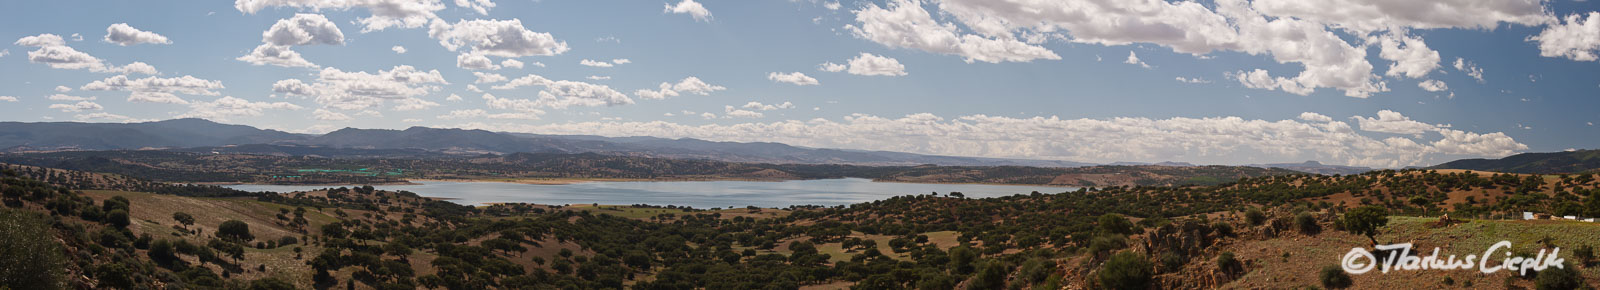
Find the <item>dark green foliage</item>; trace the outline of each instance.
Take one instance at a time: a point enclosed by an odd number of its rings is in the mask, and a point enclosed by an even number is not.
[[[178,259],[177,255],[177,251],[174,245],[169,240],[163,239],[153,241],[151,244],[147,254],[151,259],[153,261],[160,265],[170,266]]]
[[[1010,267],[1001,261],[990,260],[983,263],[982,264],[969,282],[969,289],[1003,289],[1005,285],[1007,275],[1010,271]]]
[[[104,222],[114,227],[123,228],[131,224],[131,219],[128,212],[124,209],[118,208],[109,211],[104,218]]]
[[[1319,276],[1319,280],[1322,286],[1331,289],[1341,289],[1350,287],[1353,282],[1352,278],[1338,265],[1328,265],[1321,270]]]
[[[1311,213],[1300,213],[1295,217],[1294,222],[1296,227],[1302,234],[1311,235],[1315,235],[1321,232],[1321,227]]]
[[[1563,290],[1578,289],[1584,285],[1584,281],[1577,270],[1569,266],[1559,268],[1555,267],[1551,267],[1541,271],[1538,271],[1535,280],[1535,288],[1539,290]]]
[[[1216,259],[1216,264],[1221,272],[1229,274],[1237,274],[1243,271],[1243,264],[1235,258],[1235,255],[1231,252],[1222,252]]]
[[[173,215],[173,219],[181,224],[186,228],[194,224],[195,218],[191,215],[187,213],[181,212],[175,212]]]
[[[217,236],[233,242],[244,242],[253,240],[254,238],[250,231],[248,224],[238,220],[229,220],[222,223],[218,226],[216,234]]]
[[[1029,284],[1034,284],[1042,282],[1056,271],[1056,261],[1047,258],[1039,257],[1034,257],[1024,262],[1019,270],[1017,278],[1022,282]]]
[[[1593,247],[1589,245],[1582,245],[1573,250],[1573,257],[1577,264],[1587,266],[1593,263],[1595,259],[1595,255]]]
[[[1264,212],[1258,208],[1251,208],[1245,212],[1246,218],[1250,225],[1254,226],[1258,226],[1264,223],[1267,218]]]
[[[256,280],[250,282],[249,286],[244,289],[251,290],[291,290],[295,289],[293,284],[276,278],[269,277]]]
[[[1342,221],[1346,230],[1352,233],[1366,236],[1375,244],[1377,244],[1375,237],[1379,232],[1388,222],[1388,211],[1382,207],[1372,206],[1362,206],[1346,213]]]
[[[1099,271],[1098,276],[1100,285],[1108,289],[1119,289],[1126,290],[1145,289],[1149,287],[1150,280],[1153,275],[1152,266],[1143,256],[1133,252],[1124,251],[1116,254],[1103,264]]]
[[[1101,216],[1098,220],[1097,229],[1102,233],[1125,235],[1130,235],[1134,234],[1136,230],[1134,225],[1129,220],[1122,216],[1117,214],[1107,214]]]
[[[94,275],[99,281],[101,286],[122,289],[131,289],[135,283],[133,270],[121,263],[108,263],[97,266],[94,270]]]
[[[0,209],[0,284],[17,289],[51,289],[60,288],[64,279],[64,259],[61,248],[54,240],[54,235],[50,229],[50,222],[46,217],[10,209]]]

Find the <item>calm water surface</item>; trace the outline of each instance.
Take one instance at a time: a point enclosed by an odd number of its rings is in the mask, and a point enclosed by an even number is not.
[[[867,179],[849,178],[842,179],[809,180],[774,182],[732,181],[660,182],[595,182],[560,185],[539,185],[492,182],[422,182],[418,185],[390,185],[374,186],[379,189],[411,191],[423,196],[449,198],[456,203],[472,205],[499,202],[520,202],[544,204],[639,204],[691,206],[697,208],[758,206],[763,207],[786,207],[792,205],[815,205],[834,206],[886,199],[890,197],[917,194],[960,192],[970,198],[994,197],[1035,192],[1054,193],[1078,190],[1070,187],[951,184],[925,184],[873,182]],[[285,192],[312,190],[339,186],[265,185],[231,185],[226,187],[242,190]]]

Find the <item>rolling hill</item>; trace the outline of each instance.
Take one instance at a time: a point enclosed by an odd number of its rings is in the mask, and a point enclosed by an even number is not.
[[[1514,155],[1498,159],[1466,159],[1453,161],[1430,167],[1432,169],[1457,169],[1502,172],[1532,174],[1560,174],[1590,172],[1600,169],[1600,150],[1574,150],[1576,151],[1541,153],[1526,153]]]

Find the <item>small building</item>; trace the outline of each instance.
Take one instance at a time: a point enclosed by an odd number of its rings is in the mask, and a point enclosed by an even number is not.
[[[1530,212],[1523,212],[1523,219],[1526,220],[1531,220],[1535,219],[1535,217],[1534,213]]]
[[[1563,216],[1562,218],[1569,220],[1578,220],[1577,216],[1573,216],[1569,215],[1570,216]]]
[[[1595,222],[1596,219],[1594,218],[1583,219],[1584,222],[1591,222],[1591,223]]]

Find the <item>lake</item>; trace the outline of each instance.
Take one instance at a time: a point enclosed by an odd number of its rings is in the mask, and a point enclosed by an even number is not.
[[[459,204],[476,205],[499,202],[518,202],[544,204],[641,204],[690,206],[698,208],[758,206],[779,208],[794,205],[817,205],[830,206],[851,204],[886,199],[890,197],[917,194],[960,192],[970,198],[996,197],[1035,192],[1056,193],[1078,190],[1071,187],[997,185],[888,183],[856,178],[841,179],[803,180],[775,182],[741,181],[605,182],[593,182],[558,185],[539,185],[495,182],[451,182],[429,181],[414,185],[380,185],[375,188],[387,190],[405,190],[429,197],[449,198]],[[304,191],[340,186],[274,185],[229,185],[225,187],[248,191],[266,191],[281,192]]]

